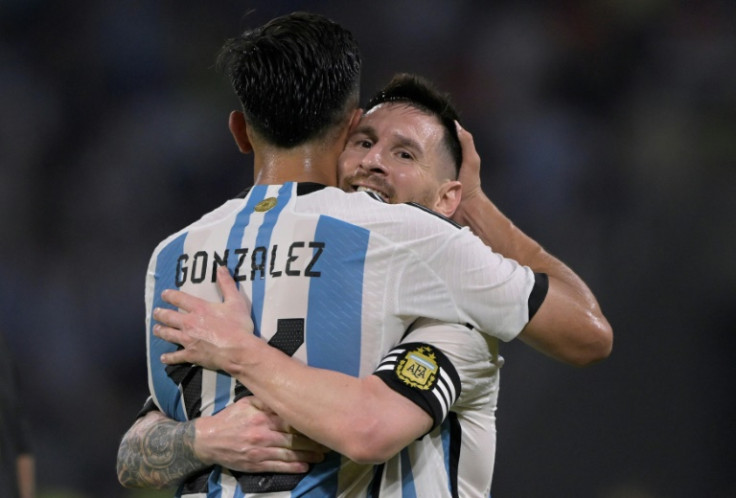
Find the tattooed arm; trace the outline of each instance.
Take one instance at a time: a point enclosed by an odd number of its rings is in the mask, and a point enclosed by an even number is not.
[[[204,469],[207,465],[196,457],[194,450],[195,428],[193,421],[180,423],[166,418],[161,412],[153,411],[138,419],[125,435],[119,447],[117,465],[118,480],[124,487],[140,487],[162,489],[176,484],[183,478],[193,472]]]
[[[187,475],[216,464],[227,468],[244,472],[269,472],[296,473],[307,472],[310,463],[321,462],[328,449],[296,432],[255,397],[250,396],[242,399],[213,416],[200,418],[186,422],[176,422],[155,410],[138,419],[123,437],[119,448],[117,464],[118,479],[123,486],[161,489],[179,484]]]

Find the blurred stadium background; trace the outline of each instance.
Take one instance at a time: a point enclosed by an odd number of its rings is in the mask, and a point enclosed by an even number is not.
[[[663,0],[519,1],[382,0],[369,2],[320,1],[123,2],[4,0],[0,2],[0,185],[0,325],[18,359],[36,450],[40,498],[157,497],[173,493],[143,493],[121,489],[115,475],[116,446],[146,396],[143,320],[143,280],[149,254],[158,241],[251,183],[251,164],[236,151],[226,127],[228,112],[238,104],[224,81],[213,69],[214,56],[224,39],[279,14],[303,9],[324,13],[354,30],[364,55],[363,93],[367,97],[398,71],[422,73],[450,92],[482,155],[485,190],[518,225],[578,271],[591,284],[615,329],[614,353],[605,363],[581,370],[559,364],[516,344],[505,345],[493,497],[554,497],[639,498],[736,497],[735,448],[736,196],[736,3],[731,0],[688,2]]]

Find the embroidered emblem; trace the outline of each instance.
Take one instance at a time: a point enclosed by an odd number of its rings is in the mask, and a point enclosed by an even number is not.
[[[274,197],[268,197],[263,200],[256,205],[254,209],[257,212],[264,212],[269,210],[273,208],[277,203],[277,199]]]
[[[430,346],[422,346],[417,349],[405,353],[403,357],[398,363],[396,370],[397,377],[409,386],[423,390],[430,390],[436,383],[437,379],[438,365],[436,360],[436,356]]]

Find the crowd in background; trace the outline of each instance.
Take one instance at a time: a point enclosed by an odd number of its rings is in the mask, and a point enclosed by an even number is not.
[[[586,496],[606,498],[704,496],[723,497],[736,495],[734,418],[736,255],[736,2],[712,0],[682,3],[667,0],[515,2],[389,0],[363,3],[332,1],[121,2],[6,0],[0,2],[0,249],[0,326],[16,358],[35,449],[39,493],[63,490],[80,497],[132,497],[116,482],[116,446],[146,397],[143,285],[148,258],[157,242],[252,183],[252,164],[237,152],[227,129],[227,115],[238,103],[214,67],[214,57],[224,39],[281,13],[307,9],[326,14],[353,30],[364,52],[363,94],[367,97],[398,71],[422,74],[450,93],[483,158],[483,184],[487,193],[514,222],[573,268],[591,285],[616,332],[613,355],[602,364],[580,370],[558,364],[518,344],[504,344],[494,496]]]

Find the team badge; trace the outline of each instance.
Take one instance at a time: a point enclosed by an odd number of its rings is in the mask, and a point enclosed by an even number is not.
[[[268,197],[261,201],[255,206],[254,210],[257,212],[265,212],[273,208],[277,203],[277,199],[274,197]]]
[[[429,346],[422,346],[414,350],[407,351],[397,365],[396,370],[397,377],[409,386],[423,390],[429,390],[436,384],[437,378],[437,374],[439,369],[433,349]]]

